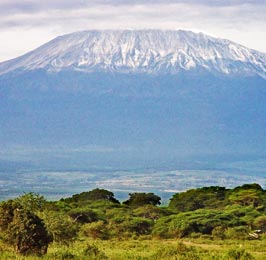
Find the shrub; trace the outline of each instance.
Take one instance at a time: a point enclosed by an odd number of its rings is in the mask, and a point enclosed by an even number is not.
[[[166,209],[151,205],[144,205],[144,206],[136,208],[133,212],[134,215],[140,217],[150,219],[154,221],[155,221],[161,217],[164,216],[170,215],[171,213]]]
[[[4,232],[5,231],[6,231],[9,225],[13,220],[14,214],[14,210],[17,209],[21,208],[21,206],[13,201],[11,200],[4,202],[1,203],[0,208],[0,231]]]
[[[265,216],[260,216],[255,219],[253,224],[255,227],[255,228],[259,229],[263,232],[265,233],[266,231],[266,216],[264,215]]]
[[[131,218],[129,218],[121,224],[121,227],[124,232],[127,232],[134,233],[137,235],[141,235],[150,234],[153,223],[150,219],[141,218],[135,217]]]
[[[53,240],[54,241],[60,243],[66,244],[76,238],[78,231],[78,227],[74,221],[68,216],[63,215],[65,214],[54,212],[46,211],[41,214],[41,216],[44,221],[48,231]]]
[[[98,220],[98,216],[97,215],[94,211],[90,210],[74,209],[75,210],[71,210],[68,214],[74,222],[80,223],[82,224],[86,223],[90,223]]]
[[[83,251],[83,255],[86,257],[88,257],[88,259],[93,260],[106,260],[108,259],[106,255],[101,251],[99,250],[97,246],[93,245],[87,245],[87,246]]]
[[[198,260],[200,259],[199,255],[193,247],[189,247],[183,244],[184,243],[179,243],[178,245],[174,246],[166,246],[159,248],[155,254],[153,255],[151,259],[170,259],[189,260]]]
[[[248,228],[245,226],[238,226],[240,227],[236,227],[228,228],[225,232],[225,234],[226,238],[231,239],[237,239],[244,240],[248,238]]]
[[[233,260],[253,260],[254,258],[251,254],[247,252],[243,249],[230,249],[227,254],[228,258],[228,259]]]
[[[225,231],[226,231],[225,227],[221,226],[219,226],[215,227],[212,231],[212,236],[216,238],[224,239],[226,238]]]
[[[85,236],[90,237],[94,239],[100,239],[104,240],[109,238],[109,234],[105,223],[102,221],[96,221],[98,222],[89,223],[82,226],[81,230],[81,234]]]
[[[55,252],[57,253],[53,254],[54,259],[59,260],[72,260],[76,259],[78,260],[78,258],[72,253],[68,251],[58,251],[60,252]]]
[[[5,232],[5,240],[10,244],[15,246],[17,252],[24,255],[35,254],[39,256],[46,254],[48,245],[52,240],[47,231],[45,226],[43,222],[39,217],[32,213],[26,210],[20,209],[16,209],[14,212],[13,220],[9,223],[8,227]]]

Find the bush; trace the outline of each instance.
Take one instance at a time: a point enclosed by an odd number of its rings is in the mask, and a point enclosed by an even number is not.
[[[260,216],[255,219],[253,224],[256,229],[260,229],[261,231],[261,232],[265,233],[266,231],[266,216],[264,215],[265,216]]]
[[[98,216],[97,215],[94,211],[90,210],[83,210],[78,208],[78,209],[71,210],[68,214],[74,222],[80,223],[82,224],[86,223],[90,223],[98,220]]]
[[[230,249],[227,254],[228,258],[228,259],[233,260],[253,260],[254,258],[254,257],[243,249]]]
[[[245,226],[240,226],[238,227],[228,228],[225,232],[225,234],[226,238],[231,239],[235,239],[244,240],[248,238],[248,228]]]
[[[135,217],[131,217],[133,218],[129,218],[122,223],[120,227],[124,232],[130,232],[131,234],[133,233],[137,235],[141,235],[150,234],[153,223],[150,219],[141,218]]]
[[[78,227],[74,221],[68,216],[63,215],[65,214],[47,211],[46,211],[41,214],[41,216],[44,221],[48,231],[53,240],[54,241],[60,243],[66,244],[76,238],[78,233]]]
[[[53,254],[54,259],[59,260],[72,260],[76,259],[78,260],[78,259],[75,255],[68,251],[62,251],[58,252],[55,252],[57,253]]]
[[[17,252],[24,255],[35,254],[39,256],[46,254],[48,245],[52,240],[48,233],[44,224],[42,220],[37,216],[30,212],[26,210],[20,209],[15,209],[13,219],[9,224],[7,229],[5,232],[5,240],[10,244],[15,246]]]
[[[212,236],[216,238],[223,239],[227,238],[226,237],[225,232],[226,231],[225,227],[221,226],[219,226],[215,227],[212,231]]]
[[[161,217],[164,216],[170,215],[171,213],[166,209],[151,205],[144,205],[144,206],[136,208],[133,212],[134,215],[140,217],[150,219],[154,221],[155,221]]]
[[[0,231],[2,231],[3,232],[7,230],[9,225],[13,220],[14,214],[14,210],[17,209],[21,208],[21,206],[13,201],[11,200],[4,202],[1,203],[0,208]]]
[[[81,234],[85,236],[90,237],[94,239],[100,239],[104,240],[109,238],[109,234],[105,223],[102,221],[96,221],[98,222],[89,223],[82,226],[81,230]]]
[[[87,245],[87,246],[83,251],[83,255],[87,257],[89,258],[87,259],[94,260],[106,260],[108,259],[106,255],[97,248],[97,246],[93,245]]]
[[[157,251],[152,257],[153,260],[162,259],[169,259],[188,260],[198,260],[200,259],[199,255],[193,247],[189,247],[183,244],[184,243],[180,243],[176,246],[169,246],[165,247],[165,246],[158,249]]]

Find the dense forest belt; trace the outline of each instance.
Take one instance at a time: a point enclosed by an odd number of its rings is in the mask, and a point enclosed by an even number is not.
[[[0,207],[0,259],[12,259],[16,254],[20,255],[18,259],[33,259],[38,256],[47,259],[116,259],[153,259],[247,259],[261,259],[265,258],[266,228],[266,192],[259,184],[245,184],[245,185],[229,189],[217,186],[205,187],[174,194],[167,206],[160,206],[161,198],[153,193],[129,193],[128,199],[122,202],[116,199],[111,191],[100,189],[96,189],[56,201],[47,201],[43,196],[33,193],[27,193],[17,198],[1,202]]]

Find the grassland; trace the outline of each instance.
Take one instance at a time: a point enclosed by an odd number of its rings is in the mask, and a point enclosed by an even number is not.
[[[195,239],[152,239],[141,237],[137,239],[121,240],[114,239],[106,241],[102,240],[82,239],[68,245],[58,244],[55,243],[51,245],[46,256],[41,257],[33,256],[23,256],[15,254],[12,248],[1,245],[0,250],[0,260],[7,260],[11,259],[22,260],[34,260],[49,259],[53,260],[74,259],[86,260],[84,259],[111,260],[185,260],[196,260],[200,259],[205,260],[219,260],[240,259],[247,260],[249,259],[264,260],[266,255],[266,240],[247,241],[241,240],[211,240],[207,238]]]

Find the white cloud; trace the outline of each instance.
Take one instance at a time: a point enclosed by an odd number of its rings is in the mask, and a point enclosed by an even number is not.
[[[165,29],[175,29],[179,28],[197,31],[201,31],[222,38],[227,38],[252,48],[261,50],[266,52],[266,6],[265,1],[219,1],[221,0],[211,1],[203,0],[197,1],[193,0],[187,1],[173,0],[161,1],[163,0],[145,1],[137,0],[133,1],[107,0],[98,1],[94,0],[90,1],[83,0],[79,1],[61,0],[53,1],[49,0],[45,1],[27,0],[20,4],[15,1],[11,1],[2,0],[0,4],[0,51],[0,60],[8,59],[22,53],[30,50],[58,35],[75,31],[94,29],[152,28]]]

